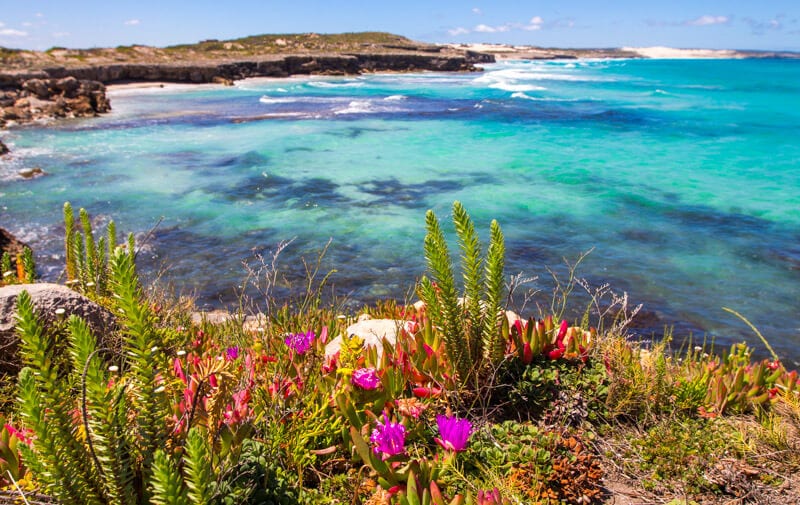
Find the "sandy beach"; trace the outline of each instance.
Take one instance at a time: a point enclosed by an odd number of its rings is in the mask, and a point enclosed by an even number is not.
[[[740,52],[733,50],[692,49],[687,49],[673,48],[661,46],[654,46],[652,47],[623,47],[622,50],[638,53],[641,57],[655,59],[736,59],[746,58],[746,56]]]

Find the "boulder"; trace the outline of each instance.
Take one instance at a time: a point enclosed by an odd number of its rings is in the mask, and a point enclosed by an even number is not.
[[[95,111],[92,105],[91,100],[88,96],[79,96],[72,99],[67,99],[66,103],[68,108],[74,116],[78,117],[95,116]]]
[[[391,345],[395,344],[399,331],[404,328],[410,331],[410,326],[415,323],[409,321],[389,319],[371,319],[367,320],[361,320],[349,326],[344,332],[350,337],[354,335],[360,337],[363,341],[363,347],[366,348],[372,346],[376,348],[379,356],[382,352],[384,339]],[[343,336],[339,335],[329,342],[325,348],[325,356],[331,356],[340,351]]]
[[[0,156],[4,155],[10,152],[10,151],[6,145],[1,141],[0,142]]]
[[[191,313],[190,317],[192,324],[199,326],[204,323],[215,325],[223,324],[236,319],[234,315],[225,310],[214,310],[210,311],[196,311]]]
[[[18,173],[22,178],[26,179],[30,179],[46,175],[46,172],[40,167],[35,167],[31,168],[26,168],[19,171]]]
[[[41,99],[48,99],[51,95],[51,93],[47,81],[42,79],[30,79],[22,83],[22,89],[32,94]]]
[[[53,84],[53,88],[60,92],[64,94],[65,97],[72,98],[76,96],[78,91],[81,86],[80,81],[73,76],[69,76],[64,78],[56,80]]]
[[[0,286],[0,373],[16,373],[21,365],[17,351],[18,341],[15,328],[17,323],[16,314],[18,296],[24,290],[28,292],[33,300],[36,312],[40,320],[47,327],[62,319],[74,314],[83,318],[89,325],[94,335],[98,340],[98,348],[118,349],[119,343],[115,336],[117,327],[114,315],[108,310],[76,292],[64,286],[46,283]]]

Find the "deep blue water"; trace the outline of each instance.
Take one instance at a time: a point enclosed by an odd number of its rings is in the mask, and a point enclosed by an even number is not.
[[[58,278],[62,264],[61,207],[66,199],[103,220],[113,216],[121,229],[144,236],[157,224],[140,256],[144,270],[153,273],[166,265],[177,287],[195,292],[201,305],[233,304],[255,254],[270,254],[282,240],[295,239],[281,255],[289,276],[302,274],[301,256],[310,260],[331,239],[324,267],[338,269],[331,282],[356,303],[382,297],[404,298],[423,271],[424,212],[431,207],[445,221],[453,200],[462,200],[486,238],[490,219],[498,218],[507,239],[508,273],[538,276],[539,303],[547,303],[552,285],[547,268],[564,275],[563,258],[573,261],[583,252],[593,249],[577,271],[592,286],[607,285],[643,306],[649,317],[640,332],[660,334],[665,325],[674,326],[677,340],[689,334],[715,336],[723,343],[745,339],[761,346],[746,327],[720,307],[730,307],[746,315],[784,356],[800,359],[800,83],[800,62],[787,60],[618,60],[571,62],[507,62],[489,66],[479,74],[412,74],[244,81],[231,88],[205,86],[111,91],[113,112],[101,118],[14,129],[3,136],[15,154],[0,163],[0,222],[35,247],[46,278]],[[50,175],[22,181],[18,170],[37,165]]]

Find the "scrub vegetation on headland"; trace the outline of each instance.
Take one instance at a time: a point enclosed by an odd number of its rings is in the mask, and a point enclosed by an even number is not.
[[[248,281],[258,283],[262,299],[242,301],[242,310],[224,317],[193,314],[191,301],[140,283],[135,264],[137,247],[132,236],[121,245],[113,222],[102,234],[94,232],[88,212],[65,205],[65,286],[55,286],[85,300],[82,304],[43,301],[30,250],[2,259],[1,303],[8,303],[15,330],[4,333],[4,419],[0,433],[0,482],[3,499],[42,503],[401,504],[799,503],[800,407],[796,371],[788,371],[777,356],[756,361],[743,343],[719,352],[706,342],[672,342],[669,335],[655,343],[636,342],[625,332],[631,313],[624,296],[593,297],[580,319],[566,319],[564,309],[578,283],[575,276],[556,282],[551,304],[525,319],[523,284],[503,273],[506,254],[502,228],[493,221],[483,241],[463,206],[453,204],[451,229],[429,210],[422,252],[429,268],[415,287],[417,303],[387,301],[347,314],[335,297],[321,296],[332,272],[322,272],[319,261],[304,262],[308,276],[300,296],[278,301],[272,294],[281,283],[279,248]]]

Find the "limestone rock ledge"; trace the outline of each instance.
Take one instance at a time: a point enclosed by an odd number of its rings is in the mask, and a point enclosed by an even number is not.
[[[0,126],[16,123],[25,123],[41,119],[73,117],[92,117],[111,109],[103,84],[95,80],[79,79],[73,76],[55,77],[38,74],[34,76],[23,76],[11,86],[6,85],[6,89],[0,92]]]
[[[394,53],[365,53],[318,55],[272,55],[240,60],[180,61],[169,63],[107,63],[70,67],[51,67],[38,70],[14,70],[0,73],[0,127],[14,123],[23,123],[46,118],[77,117],[90,117],[111,110],[110,103],[105,93],[105,84],[124,82],[231,83],[236,80],[254,77],[287,77],[295,75],[354,75],[367,72],[452,71],[478,71],[474,64],[494,62],[494,56],[465,50],[462,54]]]

